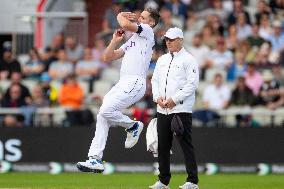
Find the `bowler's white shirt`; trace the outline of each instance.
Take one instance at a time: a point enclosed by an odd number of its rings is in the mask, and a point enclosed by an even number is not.
[[[145,24],[141,24],[139,25],[143,28],[142,29],[141,33],[134,33],[132,37],[124,44],[120,47],[125,53],[123,58],[122,61],[120,73],[120,77],[122,77],[126,75],[136,75],[141,77],[146,78],[147,73],[152,55],[153,51],[153,47],[155,43],[154,38],[154,34],[153,30],[149,25]]]

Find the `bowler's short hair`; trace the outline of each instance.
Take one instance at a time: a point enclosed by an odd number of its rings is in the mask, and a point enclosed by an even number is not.
[[[150,16],[155,22],[155,23],[153,27],[154,27],[159,23],[160,17],[158,10],[150,8],[146,8],[148,9],[144,10],[150,13],[149,17]]]

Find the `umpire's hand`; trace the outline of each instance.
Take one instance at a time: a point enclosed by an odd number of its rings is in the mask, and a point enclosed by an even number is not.
[[[176,105],[172,99],[173,98],[168,98],[170,99],[167,99],[164,103],[166,107],[166,108],[171,109],[175,106],[176,106]]]
[[[167,108],[165,104],[166,100],[162,97],[158,97],[157,102],[157,103],[160,107],[164,109]]]

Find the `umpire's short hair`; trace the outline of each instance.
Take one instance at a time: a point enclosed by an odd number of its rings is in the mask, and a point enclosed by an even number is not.
[[[159,23],[160,17],[158,10],[150,8],[148,8],[144,10],[150,13],[150,17],[155,21],[155,23],[153,27],[154,27]]]

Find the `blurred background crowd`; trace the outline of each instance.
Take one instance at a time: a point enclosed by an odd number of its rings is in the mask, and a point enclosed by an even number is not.
[[[152,8],[160,10],[161,20],[155,29],[156,41],[147,79],[147,90],[145,96],[126,112],[147,123],[155,113],[155,105],[152,100],[151,87],[151,78],[157,59],[162,55],[167,52],[165,43],[161,38],[169,28],[174,27],[182,28],[184,33],[184,47],[197,58],[200,70],[200,82],[196,97],[196,104],[193,116],[194,120],[194,126],[227,126],[248,127],[283,126],[284,114],[284,0],[253,0],[249,1],[235,0],[121,0],[113,0],[111,6],[104,10],[104,14],[100,29],[87,44],[81,44],[77,37],[60,32],[53,36],[48,46],[41,48],[32,47],[28,54],[20,55],[13,52],[13,43],[6,41],[2,46],[0,65],[0,79],[1,125],[6,127],[47,126],[53,125],[52,120],[57,118],[59,126],[90,125],[95,121],[95,114],[102,100],[104,94],[116,83],[119,78],[120,61],[112,62],[103,62],[102,53],[111,39],[114,31],[119,28],[116,18],[117,14],[122,11],[132,11],[139,15],[144,8]],[[126,33],[126,40],[132,34]]]

